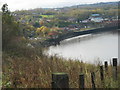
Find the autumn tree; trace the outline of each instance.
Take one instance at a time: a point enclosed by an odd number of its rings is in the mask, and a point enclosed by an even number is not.
[[[37,28],[36,33],[40,35],[41,34],[43,34],[45,36],[48,34],[49,30],[50,29],[45,26],[41,26],[43,27]]]

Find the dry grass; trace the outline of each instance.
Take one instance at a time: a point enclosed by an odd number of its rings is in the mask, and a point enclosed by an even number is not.
[[[112,70],[111,66],[109,66],[109,70],[106,74],[105,72],[105,78],[104,85],[102,85],[100,80],[99,65],[97,65],[97,66],[84,63],[77,60],[76,61],[70,60],[66,60],[62,58],[57,58],[56,56],[52,57],[48,57],[41,54],[40,55],[36,54],[38,50],[30,50],[24,49],[24,53],[26,54],[26,57],[20,56],[22,57],[18,57],[16,56],[12,57],[5,53],[3,53],[3,87],[11,87],[28,88],[51,88],[51,74],[54,72],[63,72],[68,73],[69,77],[69,83],[70,88],[78,88],[79,86],[79,75],[82,73],[86,74],[85,75],[85,86],[86,88],[90,88],[92,87],[91,82],[91,78],[90,74],[91,72],[95,72],[96,77],[95,78],[96,87],[99,88],[103,87],[108,88],[115,88],[120,87],[120,84],[118,85],[120,82],[120,74],[118,82],[113,81],[112,76]],[[118,71],[120,71],[120,66],[117,68],[119,69]],[[31,56],[32,54],[32,58]]]

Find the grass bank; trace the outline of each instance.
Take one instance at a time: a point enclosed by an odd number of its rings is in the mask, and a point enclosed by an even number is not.
[[[112,68],[111,64],[108,68],[108,72],[106,73],[105,74],[105,81],[104,85],[105,86],[101,85],[99,68],[99,64],[93,65],[81,62],[78,60],[66,60],[62,58],[59,58],[55,56],[48,57],[42,54],[42,50],[37,48],[38,49],[33,48],[33,49],[27,47],[23,49],[22,48],[18,50],[21,51],[18,53],[24,53],[20,55],[22,56],[14,55],[12,55],[8,53],[4,52],[3,53],[3,83],[2,81],[3,88],[15,88],[13,87],[22,88],[51,88],[52,76],[51,74],[57,72],[64,72],[68,74],[70,82],[69,83],[70,88],[78,88],[79,86],[79,74],[84,73],[85,75],[85,87],[87,88],[91,88],[92,86],[91,82],[91,78],[90,74],[91,72],[95,72],[95,83],[97,88],[103,88],[101,87],[108,88],[120,88],[120,66],[118,66],[118,72],[119,76],[117,81],[114,81],[112,77]]]

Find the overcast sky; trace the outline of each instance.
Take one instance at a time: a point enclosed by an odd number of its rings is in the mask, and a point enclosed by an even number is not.
[[[0,5],[1,7],[3,3],[7,3],[10,10],[11,11],[25,9],[41,8],[54,8],[68,6],[76,5],[83,4],[97,3],[102,2],[106,2],[117,1],[119,0],[0,0]]]

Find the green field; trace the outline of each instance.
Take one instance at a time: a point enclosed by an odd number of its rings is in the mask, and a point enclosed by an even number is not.
[[[56,15],[39,15],[42,16],[44,18],[52,18]]]

